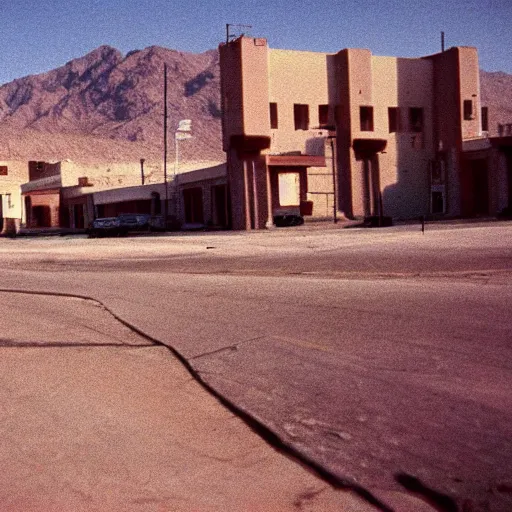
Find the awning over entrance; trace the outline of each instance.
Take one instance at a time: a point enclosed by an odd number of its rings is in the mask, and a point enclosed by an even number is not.
[[[306,167],[326,167],[326,161],[325,156],[321,155],[267,155],[267,165],[272,166],[283,166]]]

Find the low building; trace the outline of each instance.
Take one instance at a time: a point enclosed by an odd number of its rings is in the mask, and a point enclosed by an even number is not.
[[[494,137],[469,139],[464,141],[460,178],[461,188],[461,214],[466,217],[478,215],[503,215],[512,219],[512,136],[498,136]]]
[[[180,173],[168,175],[167,190],[163,180],[163,173],[159,167],[154,165],[133,164],[99,165],[93,166],[66,161],[50,163],[50,162],[29,162],[29,181],[21,186],[24,207],[23,226],[32,229],[59,229],[82,230],[87,228],[94,218],[112,216],[124,213],[142,213],[161,216],[166,213],[183,224],[201,224],[223,228],[229,226],[229,215],[227,211],[226,174],[225,164],[211,163],[186,163],[180,166]]]
[[[243,36],[220,45],[221,88],[223,117],[223,147],[227,156],[227,171],[235,229],[262,228],[271,224],[274,214],[281,209],[296,211],[314,217],[344,216],[351,219],[387,216],[398,219],[486,214],[494,214],[501,204],[483,199],[495,186],[502,187],[503,182],[490,175],[496,170],[488,166],[485,171],[466,172],[467,163],[475,159],[469,155],[465,156],[465,141],[485,138],[482,121],[477,49],[470,47],[451,48],[441,53],[419,58],[376,57],[368,49],[344,49],[334,54],[270,49],[265,39]],[[487,189],[481,186],[482,180],[487,180]]]

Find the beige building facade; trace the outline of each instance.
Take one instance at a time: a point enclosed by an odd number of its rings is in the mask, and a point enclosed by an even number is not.
[[[164,174],[160,164],[142,162],[93,165],[68,161],[56,162],[29,161],[28,166],[28,181],[21,185],[20,209],[19,213],[23,227],[31,229],[48,228],[78,230],[85,230],[95,218],[116,216],[122,213],[132,213],[162,215],[166,212],[175,224],[228,228],[230,221],[227,192],[225,164],[216,162],[185,162],[175,169],[169,165],[166,187],[164,180]]]
[[[0,161],[0,231],[3,233],[15,232],[19,227],[23,209],[20,189],[20,185],[28,180],[28,170],[26,164],[16,161]]]
[[[470,47],[456,47],[435,55],[418,58],[375,57],[368,49],[344,49],[335,54],[271,49],[264,38],[242,37],[220,45],[221,87],[223,114],[223,145],[226,155],[234,229],[262,228],[271,224],[274,215],[281,210],[295,211],[314,218],[334,217],[411,219],[423,216],[441,217],[479,214],[464,194],[477,194],[478,185],[465,183],[478,178],[464,176],[464,141],[483,138],[477,49]],[[485,179],[492,180],[487,167]],[[487,214],[493,213],[490,202]]]

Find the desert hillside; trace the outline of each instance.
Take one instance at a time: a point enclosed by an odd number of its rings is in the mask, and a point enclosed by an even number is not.
[[[172,133],[179,119],[188,118],[193,120],[194,138],[179,146],[184,158],[198,160],[218,160],[223,158],[220,136],[220,119],[218,53],[214,51],[197,54],[184,53],[159,47],[151,47],[144,50],[131,52],[124,57],[114,48],[103,46],[52,71],[15,80],[0,87],[0,159],[70,159],[84,161],[156,159],[163,159],[163,83],[164,63],[168,69],[168,98],[169,154],[173,154]]]

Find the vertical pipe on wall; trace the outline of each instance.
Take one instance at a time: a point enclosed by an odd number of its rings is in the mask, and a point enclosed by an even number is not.
[[[253,206],[253,219],[254,229],[259,229],[259,214],[258,191],[257,182],[256,167],[255,160],[253,159],[251,160],[252,176],[252,184]]]
[[[273,217],[272,202],[271,180],[270,179],[270,171],[269,167],[265,161],[266,181],[267,207],[267,217],[266,228],[269,229],[274,227]]]
[[[248,171],[248,162],[244,157],[243,162],[243,176],[244,198],[244,212],[245,230],[251,230],[251,217],[250,198],[249,194]]]

